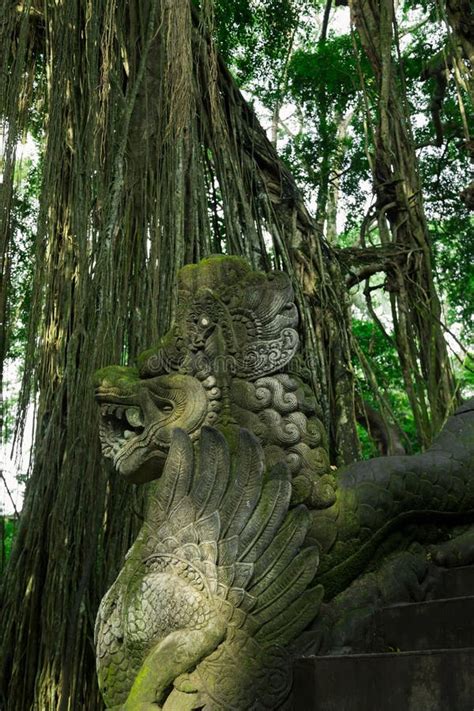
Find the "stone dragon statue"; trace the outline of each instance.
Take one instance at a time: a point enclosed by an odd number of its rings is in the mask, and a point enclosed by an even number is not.
[[[334,472],[329,465],[326,438],[313,392],[297,371],[297,313],[289,280],[283,273],[257,274],[240,258],[220,256],[181,269],[175,325],[156,347],[139,356],[137,369],[112,366],[98,372],[96,396],[101,412],[100,436],[104,455],[130,483],[148,483],[145,521],[119,575],[101,603],[96,624],[96,643],[99,684],[108,709],[150,711],[291,709],[292,657],[305,649],[320,651],[331,647],[331,633],[342,594],[346,609],[358,606],[357,577],[378,565],[394,568],[389,555],[398,550],[403,558],[414,539],[440,544],[471,519],[474,509],[473,445],[474,405],[467,405],[449,421],[433,447],[422,455],[379,458]],[[422,559],[450,557],[442,545]],[[421,590],[426,572],[424,567],[416,582]],[[404,568],[409,586],[412,569],[409,562]]]

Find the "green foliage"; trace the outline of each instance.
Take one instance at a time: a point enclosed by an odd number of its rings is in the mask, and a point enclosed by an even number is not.
[[[288,70],[290,81],[290,87],[293,99],[302,103],[310,113],[314,111],[322,90],[323,91],[333,111],[342,112],[347,108],[348,104],[356,99],[360,90],[360,84],[356,59],[354,55],[352,39],[350,35],[332,35],[324,43],[319,42],[313,48],[307,47],[296,50],[291,59]],[[361,57],[361,69],[368,84],[372,82],[372,73],[368,60]]]
[[[362,351],[370,363],[381,391],[392,411],[397,417],[396,424],[406,436],[402,441],[406,449],[416,451],[418,447],[414,419],[409,404],[408,397],[405,391],[400,364],[395,346],[387,340],[377,326],[372,321],[357,319],[353,319],[353,332]],[[354,358],[354,365],[358,381],[358,389],[363,399],[376,410],[380,410],[380,405],[368,383],[361,366]],[[359,432],[364,458],[369,458],[378,454],[370,437],[360,427]]]
[[[301,13],[305,7],[312,4],[304,0],[239,0],[235,2],[228,0],[217,0],[215,7],[216,31],[218,45],[224,59],[234,69],[238,83],[246,88],[253,84],[253,92],[268,106],[277,93],[282,65],[285,61],[291,37],[298,24]]]
[[[41,178],[41,163],[27,157],[16,163],[15,180],[15,191],[13,197],[11,227],[11,242],[8,254],[8,297],[6,307],[6,341],[5,362],[3,387],[1,408],[2,422],[2,442],[7,443],[12,440],[17,413],[18,387],[15,383],[17,371],[21,370],[26,346],[29,316],[31,311],[33,273],[35,268],[34,241],[38,208],[38,197]]]
[[[474,357],[471,355],[467,355],[463,361],[458,375],[458,379],[463,397],[467,398],[474,397]]]
[[[361,425],[357,422],[357,434],[359,439],[361,450],[361,455],[362,459],[367,460],[381,455],[378,450],[374,441],[370,436],[367,430]]]
[[[10,384],[4,382],[4,391],[1,404],[1,410],[2,430],[1,434],[2,438],[2,443],[7,443],[11,441],[13,434],[15,425],[17,398],[15,395],[9,396],[6,391]]]
[[[248,0],[237,0],[233,3],[226,0],[218,0],[215,4],[215,10],[217,33],[219,48],[225,62],[236,66],[239,75],[247,76],[251,70],[250,53],[255,49],[256,43],[255,20]],[[247,50],[234,56],[235,48],[240,45]]]
[[[12,216],[12,247],[9,254],[10,264],[10,281],[7,323],[9,327],[7,342],[7,358],[14,360],[22,357],[26,340],[26,333],[29,314],[31,306],[31,294],[34,259],[33,249],[38,207],[38,198],[42,167],[40,163],[35,163],[30,157],[20,163],[15,176],[16,186],[13,203]]]
[[[472,237],[474,230],[474,220],[468,214],[461,204],[459,213],[452,216],[431,226],[431,231],[436,260],[436,268],[439,284],[445,295],[446,305],[445,309],[448,323],[458,323],[462,325],[464,336],[468,339],[473,333],[474,299],[474,273],[472,265],[474,264],[474,241]],[[449,279],[444,278],[449,273]]]
[[[404,21],[410,19],[410,13],[416,8],[420,8],[427,14],[428,18],[432,21],[436,21],[439,13],[439,9],[437,5],[437,0],[404,0],[402,7]]]
[[[13,543],[18,526],[17,520],[10,517],[0,516],[0,524],[1,542],[2,550],[0,558],[0,564],[3,568],[10,556]]]

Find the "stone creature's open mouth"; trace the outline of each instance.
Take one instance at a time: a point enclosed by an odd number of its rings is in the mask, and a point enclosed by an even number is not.
[[[145,429],[144,417],[140,408],[136,406],[129,406],[111,403],[103,403],[101,406],[101,413],[100,434],[104,456],[111,458],[115,461],[124,446],[133,439],[142,435]]]
[[[109,374],[106,369],[98,373],[100,383],[95,392],[96,400],[100,408],[100,437],[103,455],[111,461],[116,471],[128,481],[137,484],[159,478],[168,453],[173,428],[179,427],[196,434],[206,415],[208,407],[208,397],[202,383],[193,377],[174,374],[138,381],[132,377],[127,379],[127,368],[111,369]]]

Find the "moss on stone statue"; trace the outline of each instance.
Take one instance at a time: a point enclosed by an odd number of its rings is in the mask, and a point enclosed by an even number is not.
[[[210,255],[209,257],[202,259],[199,263],[186,265],[179,270],[178,275],[178,279],[183,282],[194,279],[197,274],[204,274],[208,275],[210,270],[217,270],[224,265],[231,267],[236,267],[242,270],[242,272],[249,273],[251,269],[247,261],[239,256],[221,255]]]
[[[222,423],[219,423],[216,428],[225,438],[230,451],[231,455],[238,450],[239,439],[240,427],[234,423],[230,423],[226,424]]]
[[[133,367],[119,366],[108,366],[97,370],[94,374],[94,386],[111,387],[127,392],[133,391],[139,379],[138,369]]]
[[[248,276],[266,278],[265,273],[252,271],[248,263],[240,257],[224,255],[214,255],[200,261],[198,264],[190,264],[183,267],[178,274],[178,284],[180,289],[196,292],[200,289],[204,288],[213,289],[220,289],[225,288],[235,283],[240,283],[242,279]]]

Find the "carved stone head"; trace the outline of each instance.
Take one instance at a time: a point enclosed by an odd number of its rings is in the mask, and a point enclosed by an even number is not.
[[[283,369],[298,349],[297,312],[289,279],[281,272],[266,274],[253,271],[245,261],[237,257],[217,256],[183,268],[179,274],[177,311],[173,326],[159,344],[138,357],[138,368],[111,366],[98,371],[96,397],[101,409],[100,435],[104,456],[111,459],[118,472],[135,484],[159,477],[170,445],[172,431],[178,426],[193,438],[197,438],[203,425],[230,425],[233,421],[231,394],[233,382],[237,380],[252,382]]]
[[[217,256],[206,259],[195,265],[188,265],[180,271],[178,279],[178,302],[175,321],[169,332],[158,346],[142,354],[139,359],[140,376],[145,378],[168,372],[179,372],[195,376],[214,375],[228,385],[233,377],[253,380],[280,370],[291,360],[298,348],[297,322],[298,318],[291,285],[287,276],[281,272],[262,273],[253,271],[245,261],[237,257]]]

